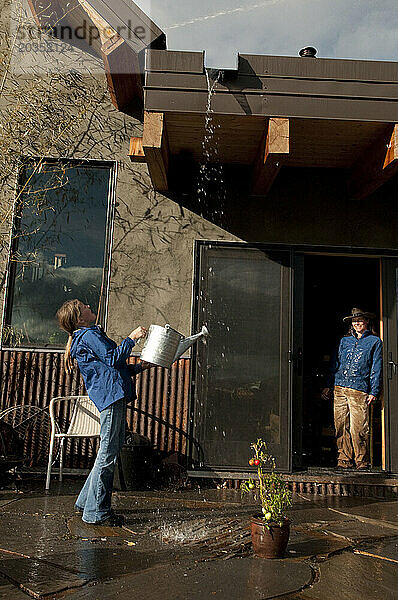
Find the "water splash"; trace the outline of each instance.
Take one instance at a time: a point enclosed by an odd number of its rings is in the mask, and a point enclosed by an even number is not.
[[[223,78],[223,71],[219,70],[205,69],[208,91],[205,116],[204,131],[204,135],[202,141],[202,151],[203,161],[200,167],[198,178],[198,200],[201,206],[201,216],[215,220],[222,228],[222,223],[225,213],[224,209],[226,197],[226,190],[223,167],[221,163],[219,153],[220,141],[219,136],[221,125],[215,123],[214,116],[214,112],[212,108],[212,99],[215,93],[216,84]]]
[[[206,522],[199,524],[196,522],[191,524],[186,522],[179,521],[172,523],[164,523],[160,526],[159,531],[162,542],[176,542],[181,543],[186,542],[199,541],[208,537],[210,530]]]

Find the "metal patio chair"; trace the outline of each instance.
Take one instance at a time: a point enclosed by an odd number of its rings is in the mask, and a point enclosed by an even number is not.
[[[98,438],[100,435],[100,413],[88,396],[66,396],[64,397],[55,397],[50,402],[49,411],[51,422],[51,433],[46,483],[45,491],[48,491],[50,486],[51,471],[53,459],[54,444],[57,439],[60,443],[60,449],[59,453],[60,457],[59,477],[59,481],[62,482],[62,478],[64,454],[64,443],[67,438]],[[68,402],[72,403],[71,411],[72,413],[66,432],[59,432],[59,429],[55,414],[55,405],[61,402]]]
[[[16,405],[0,411],[0,420],[11,426],[20,441],[23,451],[23,465],[30,467],[33,466],[42,466],[47,464],[48,452],[48,444],[51,434],[51,423],[48,408],[44,408],[34,405]],[[53,449],[53,460],[57,460],[59,448],[59,440],[56,439]],[[56,433],[60,432],[57,422],[55,424]]]

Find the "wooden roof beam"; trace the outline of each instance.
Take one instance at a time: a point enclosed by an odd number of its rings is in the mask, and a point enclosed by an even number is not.
[[[264,196],[268,193],[285,160],[289,155],[289,119],[285,118],[269,118],[267,130],[265,136],[260,145],[254,165],[253,174],[252,194]]]
[[[355,199],[363,199],[371,194],[398,172],[398,124],[392,124],[387,127],[385,132],[366,152],[357,162],[352,169],[348,182],[348,190],[350,198]]]
[[[153,187],[156,191],[163,192],[168,191],[169,148],[166,128],[165,117],[164,113],[154,113],[145,111],[144,116],[144,127],[142,145]]]
[[[146,162],[146,157],[143,148],[143,137],[131,137],[130,141],[130,145],[129,156],[132,162]]]
[[[131,103],[135,103],[135,108],[142,106],[143,100],[143,90],[141,74],[141,70],[137,54],[108,22],[85,0],[78,0],[79,4],[96,27],[98,31],[101,42],[100,52],[104,65],[108,88],[113,105],[119,110],[127,108]]]
[[[120,36],[116,34],[102,45],[101,52],[105,70],[109,92],[113,104],[118,110],[122,110],[126,108],[135,101],[136,108],[143,105],[143,87],[138,56]]]
[[[48,27],[56,38],[62,39],[62,30],[66,27],[74,34],[64,41],[102,58],[112,103],[119,110],[129,109],[143,110],[143,69],[138,57],[139,53],[148,47],[165,47],[165,35],[135,3],[131,1],[127,4],[121,0],[113,0],[111,9],[104,0],[48,0],[44,3],[40,0],[28,0],[33,17],[38,25]],[[123,32],[124,39],[120,33]]]

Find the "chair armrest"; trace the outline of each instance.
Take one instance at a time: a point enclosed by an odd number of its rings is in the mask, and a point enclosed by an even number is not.
[[[52,432],[53,430],[54,432],[56,428],[55,413],[55,405],[58,403],[63,402],[61,401],[69,402],[73,401],[79,398],[87,397],[88,396],[78,395],[74,395],[76,396],[72,396],[56,397],[52,398],[49,405],[49,412],[51,423]]]

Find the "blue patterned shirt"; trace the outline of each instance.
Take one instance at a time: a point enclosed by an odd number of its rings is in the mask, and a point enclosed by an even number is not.
[[[378,396],[382,387],[382,340],[367,330],[363,334],[360,338],[350,335],[342,338],[340,343],[334,371],[334,385],[346,387]]]

